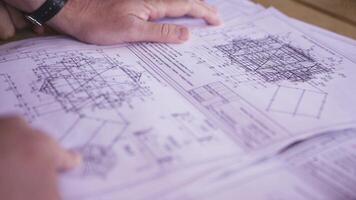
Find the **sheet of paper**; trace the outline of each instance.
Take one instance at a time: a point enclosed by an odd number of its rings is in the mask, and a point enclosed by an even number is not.
[[[233,162],[235,167],[241,170],[254,160],[258,161],[294,141],[312,136],[325,130],[356,124],[355,108],[352,103],[356,101],[355,64],[345,57],[289,25],[288,18],[272,11],[267,11],[256,16],[227,23],[224,28],[196,28],[189,43],[182,45],[154,44],[148,43],[103,47],[82,44],[66,38],[53,38],[35,39],[14,43],[0,47],[0,114],[17,113],[27,118],[32,124],[45,130],[67,147],[78,150],[84,157],[84,166],[62,177],[62,188],[64,199],[158,199],[180,187],[184,188],[215,169]]]
[[[351,60],[356,63],[356,41],[346,37],[337,34],[320,28],[303,22],[295,19],[290,18],[291,22],[297,27],[301,30],[302,30],[312,37],[316,39],[331,48],[340,53]]]
[[[162,199],[176,200],[178,199],[183,200],[187,199],[191,200],[206,199],[210,200],[231,199],[277,200],[275,199],[316,200],[350,200],[356,198],[356,193],[354,189],[356,182],[356,174],[355,170],[356,160],[356,128],[347,128],[320,133],[318,137],[296,144],[269,161],[252,166],[241,172],[240,168],[235,168],[233,165],[211,172],[203,178],[195,180],[189,187],[181,188],[170,194],[165,195]]]
[[[342,126],[355,124],[355,116],[351,106],[355,96],[351,96],[355,90],[353,84],[355,80],[353,63],[346,58],[327,48],[287,24],[283,19],[289,19],[269,11],[248,21],[233,25],[227,24],[225,29],[216,28],[195,30],[191,42],[180,46],[160,44],[138,44],[127,47],[145,63],[147,69],[165,80],[178,91],[213,122],[223,129],[246,152],[250,153],[264,151],[269,147],[273,147],[293,141],[294,139],[308,137],[327,129]],[[246,66],[256,66],[249,62],[248,57],[262,59],[261,64],[266,63],[265,68],[267,73],[269,67],[284,66],[296,74],[287,76],[272,73],[266,77],[281,78],[277,80],[265,79],[264,73],[251,72]],[[105,199],[112,199],[121,197],[121,191],[108,194]],[[165,191],[161,191],[154,195],[150,195],[148,199],[159,199]],[[180,185],[184,189],[191,184],[196,177]],[[240,38],[240,43],[235,46],[228,44],[236,38]],[[275,108],[268,110],[265,106],[272,104],[286,111]],[[235,54],[230,57],[223,54],[230,49]],[[339,99],[340,93],[349,94],[347,99]],[[277,24],[281,29],[276,30],[271,24]],[[239,58],[239,53],[245,53],[240,60],[231,60]],[[264,44],[268,50],[263,51]],[[272,58],[269,64],[267,58]],[[198,178],[205,177],[204,173]],[[270,50],[276,48],[275,52]],[[314,71],[314,67],[319,70]]]
[[[84,164],[81,168],[62,177],[62,188],[64,199],[74,199],[99,198],[103,195],[119,192],[116,197],[134,199],[140,199],[150,194],[155,194],[164,189],[173,189],[175,185],[184,183],[190,178],[203,175],[215,165],[223,160],[238,157],[240,161],[246,153],[243,148],[193,106],[158,75],[147,69],[144,63],[127,46],[101,47],[85,45],[69,39],[68,38],[53,38],[33,39],[2,46],[0,50],[0,78],[1,83],[0,94],[0,115],[16,113],[25,117],[33,125],[45,130],[68,148],[72,148],[80,152],[84,157]]]
[[[234,24],[227,24],[225,28],[194,29],[191,41],[183,45],[173,47],[165,44],[137,44],[129,48],[144,59],[146,63],[163,77],[198,108],[232,135],[245,149],[258,149],[290,137],[303,135],[338,125],[351,124],[355,123],[355,107],[351,106],[356,98],[354,94],[356,77],[351,75],[356,73],[355,63],[289,25],[288,18],[272,11],[267,11],[250,20]],[[338,98],[347,94],[347,98]],[[279,28],[275,28],[277,23]]]
[[[208,119],[156,74],[146,69],[146,65],[125,46],[101,47],[86,45],[64,38],[50,38],[46,39],[34,39],[3,46],[0,51],[0,94],[1,98],[0,109],[1,114],[16,113],[26,117],[33,125],[46,130],[66,147],[76,149],[84,156],[84,165],[79,169],[64,177],[65,197],[77,199],[104,192],[110,188],[121,189],[134,187],[177,171],[209,162],[216,162],[220,159],[243,154],[243,149],[217,126]]]
[[[299,29],[306,33],[310,36],[328,46],[348,58],[355,62],[356,62],[356,41],[346,37],[304,22],[297,20],[298,19],[289,18],[291,23]],[[221,18],[225,24],[235,20],[235,21],[240,18],[245,18],[256,14],[266,9],[259,5],[247,0],[209,0],[208,3],[217,7],[219,11]],[[204,21],[188,18],[184,18],[182,19],[169,19],[161,20],[162,23],[172,23],[184,25],[191,27],[201,27],[205,25]]]

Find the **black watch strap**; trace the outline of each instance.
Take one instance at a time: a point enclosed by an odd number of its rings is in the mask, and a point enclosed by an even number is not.
[[[60,12],[60,11],[65,5],[67,1],[68,0],[46,0],[46,2],[39,8],[35,11],[31,13],[26,15],[26,18],[31,22],[36,25],[42,26],[43,24],[47,22]]]

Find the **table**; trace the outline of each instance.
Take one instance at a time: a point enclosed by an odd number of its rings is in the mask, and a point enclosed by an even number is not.
[[[254,2],[262,4],[266,7],[273,6],[287,15],[301,20],[321,27],[346,36],[356,39],[356,0],[253,0]]]

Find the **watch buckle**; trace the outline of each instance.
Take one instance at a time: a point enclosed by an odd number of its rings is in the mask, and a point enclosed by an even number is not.
[[[42,24],[38,21],[32,17],[28,15],[25,16],[27,20],[28,20],[33,24],[38,26],[42,26]]]

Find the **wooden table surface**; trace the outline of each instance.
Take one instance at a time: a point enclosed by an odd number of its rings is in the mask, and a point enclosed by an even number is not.
[[[273,6],[287,15],[301,20],[321,27],[346,36],[356,39],[356,0],[253,0],[253,1],[261,4],[266,7]]]
[[[343,35],[356,39],[356,0],[253,0],[254,2],[259,3],[266,7],[273,6],[287,15],[301,20],[324,28]],[[9,42],[28,38],[36,36],[28,30],[23,30],[18,33],[15,37],[10,39],[6,41],[0,41],[0,45]]]

